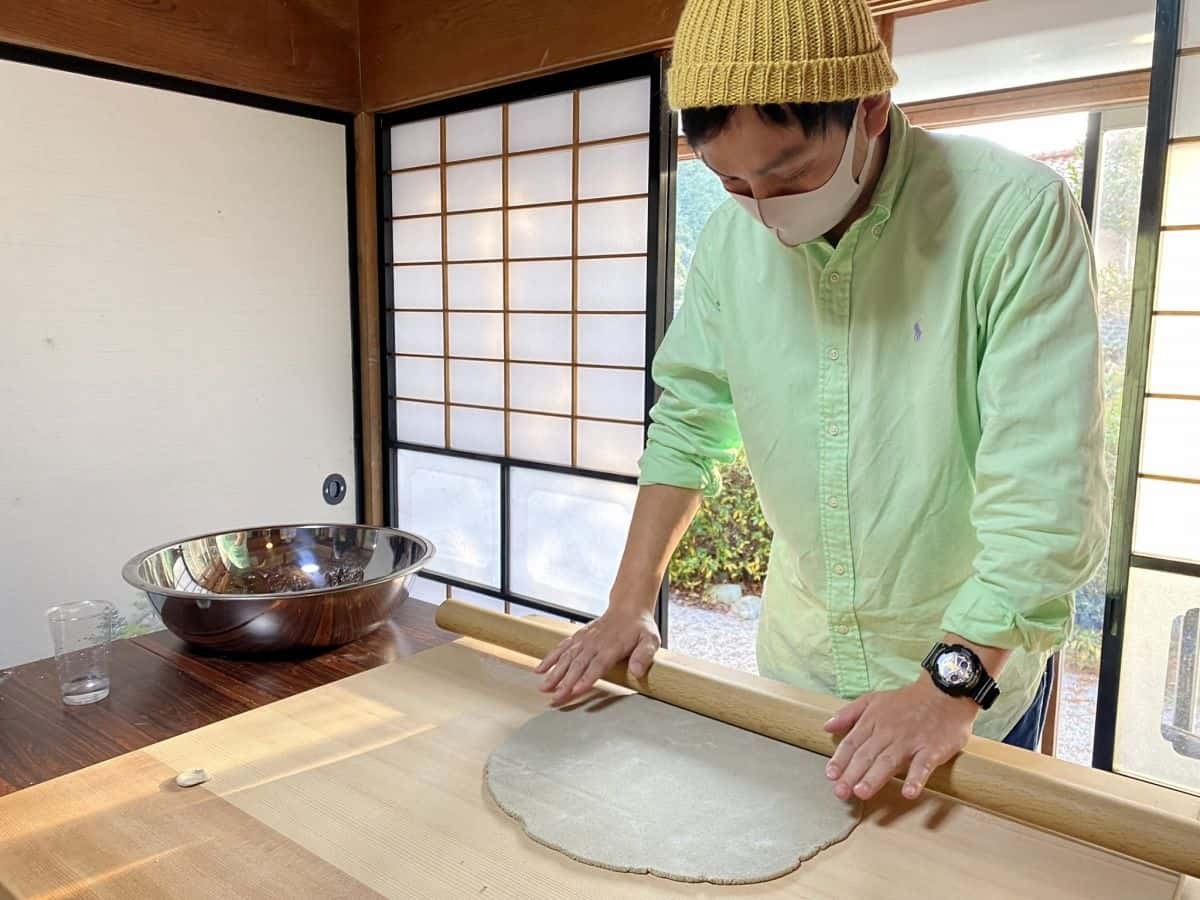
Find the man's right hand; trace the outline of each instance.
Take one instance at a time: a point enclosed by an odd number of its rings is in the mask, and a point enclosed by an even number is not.
[[[542,662],[535,671],[546,676],[540,690],[553,694],[552,704],[560,705],[585,695],[605,673],[620,661],[629,658],[629,673],[637,679],[645,676],[662,642],[652,613],[671,555],[701,504],[700,491],[661,485],[647,485],[640,488],[632,517],[624,555],[611,591],[608,610],[594,621],[563,641]]]
[[[546,676],[540,687],[541,692],[553,693],[552,704],[559,705],[571,701],[587,693],[604,674],[621,660],[628,658],[628,668],[631,675],[637,678],[644,676],[661,644],[660,634],[652,615],[640,609],[611,606],[604,614],[562,642],[546,656],[535,671]]]

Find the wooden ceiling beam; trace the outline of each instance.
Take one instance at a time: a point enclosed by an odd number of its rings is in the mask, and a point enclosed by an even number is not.
[[[0,0],[0,41],[240,90],[347,111],[360,108],[357,3],[333,0],[173,0],[169,2],[133,2],[126,0],[39,0]]]
[[[913,124],[928,128],[936,128],[1030,116],[1086,111],[1143,103],[1148,101],[1150,74],[1148,69],[1081,78],[906,104],[902,107]]]
[[[360,0],[363,107],[374,111],[404,107],[642,52],[666,50],[670,47],[685,0],[607,0],[603,3],[573,3],[551,0]],[[982,0],[867,0],[874,16],[909,15]],[[447,52],[446,40],[451,34],[456,42],[454,52]]]

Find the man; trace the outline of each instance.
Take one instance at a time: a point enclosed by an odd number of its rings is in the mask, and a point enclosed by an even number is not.
[[[933,770],[961,750],[971,732],[1033,749],[1044,721],[1050,655],[1069,633],[1074,591],[1095,570],[1104,549],[1108,495],[1102,468],[1102,406],[1092,258],[1085,225],[1067,186],[1050,169],[978,140],[933,135],[912,127],[889,100],[896,79],[863,0],[690,0],[679,27],[669,91],[691,145],[733,197],[712,218],[697,247],[684,304],[653,364],[661,391],[641,468],[641,487],[625,552],[605,615],[559,646],[540,666],[557,703],[581,696],[610,665],[628,656],[633,674],[645,673],[660,642],[651,616],[658,584],[705,491],[715,490],[714,468],[743,443],[774,538],[758,641],[759,670],[766,676],[852,700],[826,726],[843,737],[827,771],[838,797],[870,798],[894,775],[905,777],[904,796],[917,797]]]

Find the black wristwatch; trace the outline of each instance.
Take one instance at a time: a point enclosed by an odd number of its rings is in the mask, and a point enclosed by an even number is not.
[[[995,681],[988,673],[977,655],[970,648],[957,644],[937,643],[922,663],[922,667],[929,672],[935,685],[946,694],[956,697],[969,697],[985,710],[990,709],[1001,692]]]

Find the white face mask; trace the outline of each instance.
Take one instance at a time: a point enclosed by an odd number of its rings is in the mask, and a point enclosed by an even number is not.
[[[793,247],[817,239],[834,228],[850,213],[861,194],[863,187],[863,178],[870,170],[877,144],[876,140],[869,140],[865,162],[858,181],[852,176],[853,163],[857,145],[857,114],[851,126],[841,160],[835,172],[825,184],[811,191],[756,200],[752,197],[733,195],[738,204],[755,219],[774,232],[779,241],[786,246]]]

